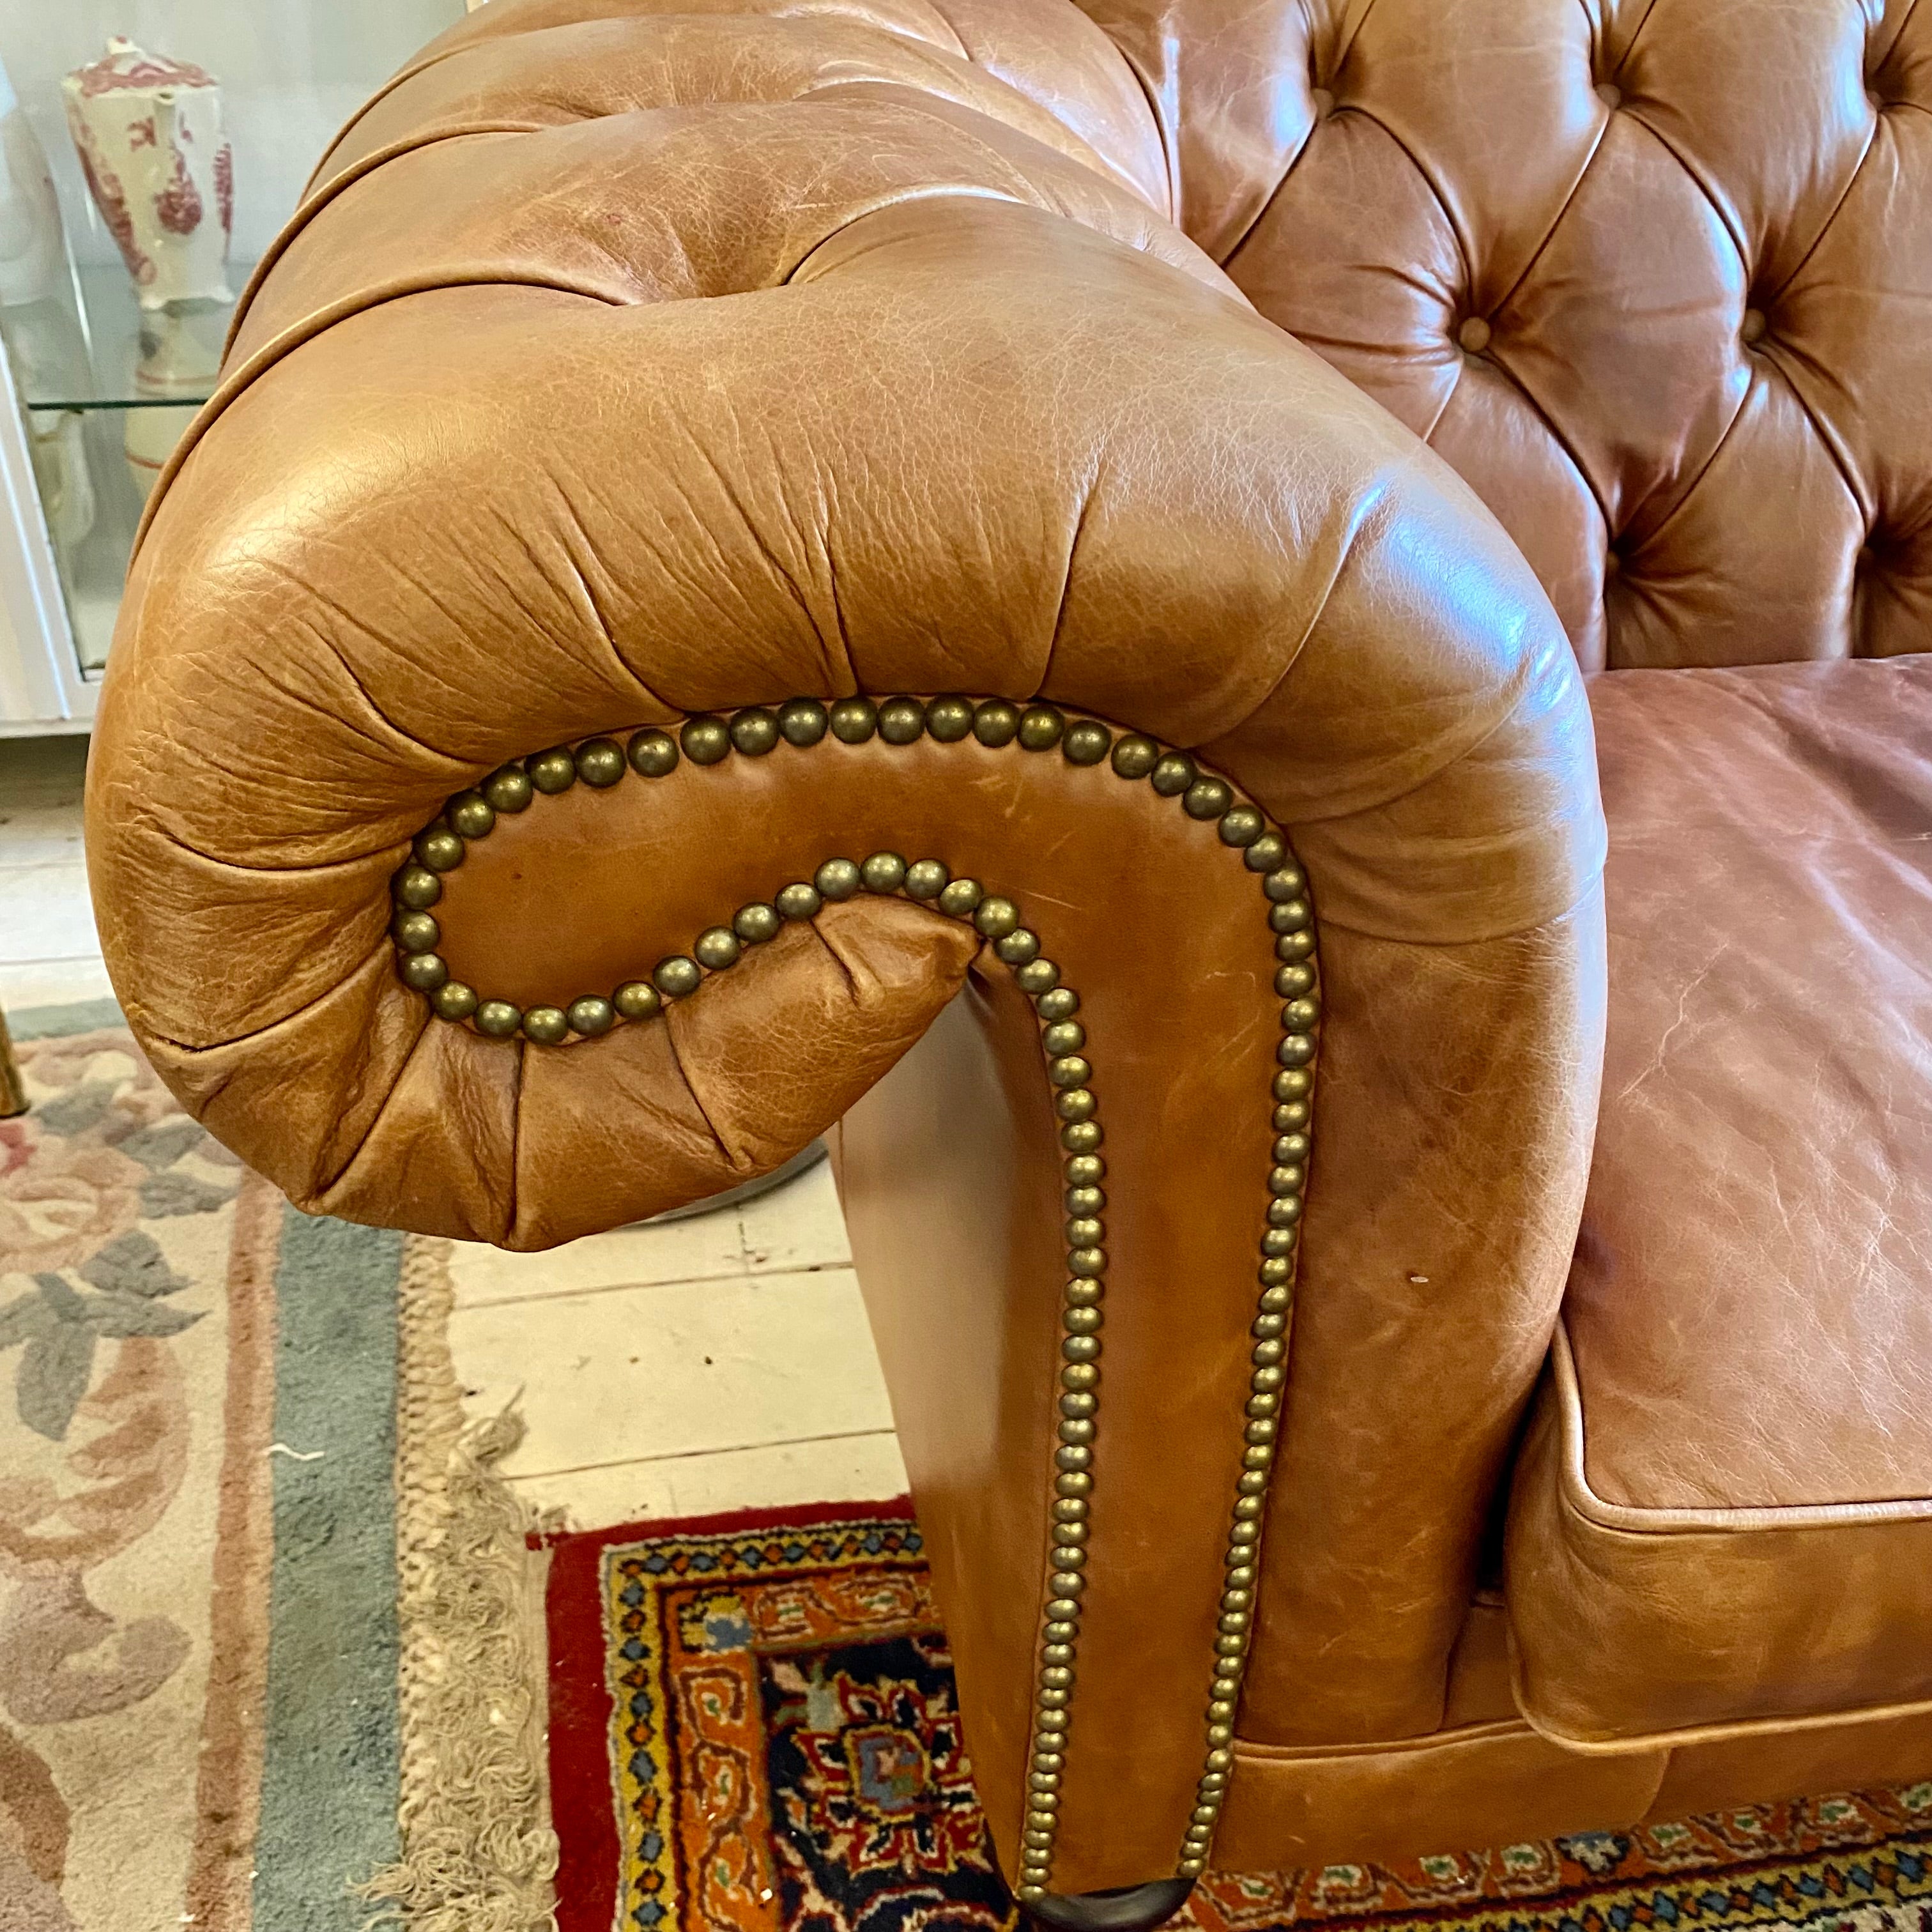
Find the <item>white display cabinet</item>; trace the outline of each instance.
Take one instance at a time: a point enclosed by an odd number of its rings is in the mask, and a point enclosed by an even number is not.
[[[0,736],[88,728],[147,482],[212,384],[232,302],[190,298],[144,311],[116,242],[87,186],[67,122],[62,76],[101,58],[110,36],[122,36],[162,60],[194,64],[220,83],[222,116],[233,156],[228,287],[236,292],[293,206],[314,165],[359,101],[425,41],[463,16],[461,0],[0,0],[0,64],[52,178],[60,223],[58,272],[20,299],[0,302]],[[21,134],[0,118],[0,158],[16,180],[10,200],[0,170],[0,289],[26,244],[17,178],[22,168]]]

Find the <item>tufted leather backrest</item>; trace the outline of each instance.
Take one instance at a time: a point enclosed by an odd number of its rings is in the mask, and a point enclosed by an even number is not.
[[[1163,124],[1178,219],[1264,314],[1323,354],[1444,455],[1480,493],[1535,568],[1586,668],[1885,655],[1926,648],[1932,602],[1932,8],[1899,0],[1079,0],[1136,67]]]

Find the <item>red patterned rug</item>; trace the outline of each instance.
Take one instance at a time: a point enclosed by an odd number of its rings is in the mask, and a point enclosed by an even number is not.
[[[1015,1910],[992,1861],[960,1732],[950,1667],[908,1504],[902,1500],[634,1526],[556,1540],[549,1587],[552,1808],[560,1840],[559,1932],[956,1932],[1017,1926]],[[1633,1932],[1633,1928],[1804,1928],[1816,1932],[1932,1932],[1932,1781],[1901,1790],[1834,1797],[1381,1867],[1206,1878],[1176,1924],[1209,1932],[1266,1932],[1292,1925],[1456,1926],[1468,1932]]]

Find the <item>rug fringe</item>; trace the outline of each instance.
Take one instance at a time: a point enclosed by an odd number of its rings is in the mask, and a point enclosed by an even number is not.
[[[370,1922],[399,1922],[411,1932],[554,1932],[557,1838],[550,1827],[545,1778],[542,1556],[530,1548],[530,1532],[548,1527],[519,1500],[494,1468],[524,1433],[515,1399],[500,1414],[466,1424],[446,1339],[453,1301],[448,1242],[412,1238],[404,1258],[400,1286],[397,1480],[401,1736],[400,1858],[357,1889],[381,1908]]]

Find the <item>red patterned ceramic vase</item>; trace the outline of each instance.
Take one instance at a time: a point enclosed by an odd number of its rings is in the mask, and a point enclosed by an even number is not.
[[[145,310],[186,298],[232,299],[224,272],[233,212],[232,155],[224,131],[220,85],[200,67],[146,53],[125,37],[115,36],[102,58],[65,76],[62,83],[68,124],[91,193],[123,256]]]

